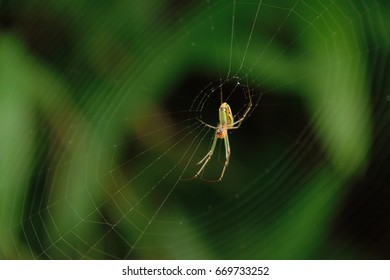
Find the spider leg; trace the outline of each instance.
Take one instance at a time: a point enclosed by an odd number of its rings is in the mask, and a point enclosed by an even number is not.
[[[242,123],[250,111],[252,107],[252,97],[250,93],[248,93],[249,103],[247,108],[244,113],[240,119],[230,124],[229,125],[229,129],[235,129],[239,128]]]
[[[246,113],[244,116],[237,121],[233,123],[228,125],[228,130],[233,129],[238,129],[241,125],[244,119],[245,119]]]
[[[211,158],[214,152],[216,145],[218,139],[216,135],[215,134],[212,145],[209,151],[204,158],[197,163],[198,165],[203,163],[203,164],[199,170],[194,176],[193,178],[195,178],[199,176],[204,169],[207,164]]]
[[[212,126],[208,124],[199,118],[196,118],[197,120],[206,126],[215,130],[219,128],[218,127]]]
[[[235,129],[239,128],[246,117],[246,115],[247,115],[251,107],[251,104],[248,108],[249,110],[246,111],[242,117],[238,120],[230,124],[229,125],[229,129]]]
[[[228,129],[229,130],[233,129],[237,129],[241,126],[240,125],[234,126],[230,126],[229,124]],[[241,123],[240,122],[240,124],[241,124]]]
[[[225,138],[224,136],[225,152],[225,161],[220,177],[218,181],[221,181],[223,179],[225,171],[229,164],[230,156],[231,153],[229,140],[228,138],[228,134],[226,134]]]

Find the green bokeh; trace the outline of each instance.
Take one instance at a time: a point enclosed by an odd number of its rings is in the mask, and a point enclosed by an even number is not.
[[[342,1],[307,1],[263,1],[260,7],[257,1],[207,1],[181,5],[176,1],[85,1],[78,1],[10,1],[1,1],[0,66],[0,257],[8,259],[102,259],[109,258],[168,259],[270,259],[384,258],[383,252],[368,251],[358,241],[339,245],[350,239],[347,231],[339,231],[335,225],[356,181],[363,180],[373,157],[373,142],[385,143],[388,114],[382,113],[378,121],[373,121],[374,109],[386,111],[389,89],[385,58],[389,55],[388,6],[377,0],[368,6]],[[210,82],[216,85],[223,76],[233,80],[236,74],[259,101],[251,117],[231,138],[233,154],[224,182],[208,184],[198,180],[187,182],[178,180],[182,176],[191,176],[193,163],[207,151],[208,140],[212,135],[187,116],[198,93]],[[279,98],[293,101],[285,112],[282,102],[270,104]],[[382,153],[387,156],[390,150],[383,144]],[[186,113],[177,116],[171,107]],[[204,83],[193,85],[200,75]],[[385,218],[389,213],[387,208],[383,210]]]

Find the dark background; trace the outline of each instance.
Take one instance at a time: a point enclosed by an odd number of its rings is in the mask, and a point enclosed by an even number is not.
[[[390,8],[386,0],[367,3],[338,1],[258,1],[129,1],[0,1],[0,257],[4,259],[373,259],[388,259],[390,250],[389,125],[390,116],[389,51],[390,35],[388,29]],[[253,108],[241,127],[229,134],[232,155],[223,182],[213,184],[202,179],[218,179],[224,160],[222,140],[201,177],[190,181],[180,180],[193,176],[200,167],[196,164],[208,151],[213,132],[196,121],[199,117],[212,125],[217,125],[221,86],[224,100],[229,103],[237,120],[243,113],[248,103],[248,93],[253,97]]]

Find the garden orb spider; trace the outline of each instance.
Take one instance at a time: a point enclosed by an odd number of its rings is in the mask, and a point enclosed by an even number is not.
[[[202,172],[213,155],[216,145],[218,139],[223,139],[225,148],[225,162],[219,179],[214,181],[220,181],[223,179],[225,171],[229,163],[230,156],[231,152],[229,140],[228,135],[228,130],[235,129],[239,128],[242,123],[246,118],[252,107],[252,98],[250,93],[248,93],[248,98],[249,100],[247,108],[241,118],[234,122],[234,116],[230,107],[226,102],[223,102],[222,93],[222,85],[220,86],[221,104],[219,110],[219,122],[217,126],[213,126],[204,122],[198,118],[199,121],[206,126],[215,130],[215,133],[211,147],[207,154],[196,164],[198,165],[202,164],[202,165],[196,174],[191,178],[193,179],[197,178]]]

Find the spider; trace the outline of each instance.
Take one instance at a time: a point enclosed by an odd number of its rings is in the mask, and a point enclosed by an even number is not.
[[[225,162],[219,179],[214,181],[220,181],[223,179],[225,171],[229,163],[231,151],[228,136],[228,130],[235,129],[239,128],[242,123],[250,111],[252,107],[252,98],[250,93],[248,93],[248,100],[249,98],[248,106],[244,113],[240,119],[234,122],[234,116],[230,107],[226,102],[222,102],[222,86],[221,89],[221,104],[219,108],[219,122],[216,127],[206,123],[198,118],[198,122],[199,121],[206,126],[215,130],[215,133],[211,147],[207,154],[196,164],[198,165],[202,164],[202,165],[196,174],[191,178],[193,179],[197,178],[201,173],[204,169],[211,158],[214,152],[216,145],[218,139],[223,139],[225,148]]]

